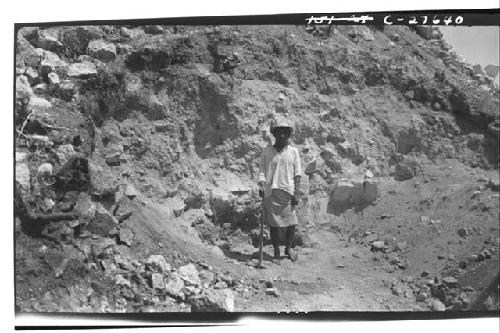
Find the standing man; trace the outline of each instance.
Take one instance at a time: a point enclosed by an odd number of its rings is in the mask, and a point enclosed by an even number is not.
[[[271,125],[270,130],[275,139],[275,143],[266,147],[262,152],[261,157],[258,182],[260,190],[260,194],[264,201],[262,213],[266,224],[270,226],[270,234],[272,243],[274,250],[274,261],[278,263],[281,257],[279,245],[279,228],[286,228],[286,242],[285,255],[289,257],[292,261],[296,261],[299,257],[292,248],[293,242],[295,235],[295,229],[298,222],[295,209],[298,204],[300,194],[299,189],[302,170],[298,149],[290,145],[289,141],[293,130],[292,126],[287,120],[278,120]]]

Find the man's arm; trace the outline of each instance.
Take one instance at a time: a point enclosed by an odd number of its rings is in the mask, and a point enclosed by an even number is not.
[[[294,177],[294,196],[298,199],[300,198],[302,194],[300,190],[300,186],[301,176],[299,175]]]
[[[291,203],[292,207],[298,205],[301,196],[300,189],[300,181],[301,177],[300,175],[294,177],[294,194],[291,199]]]
[[[293,205],[297,205],[302,193],[301,193],[300,189],[302,170],[300,158],[298,151],[297,149],[294,158],[294,195],[292,200],[293,202],[292,203]]]

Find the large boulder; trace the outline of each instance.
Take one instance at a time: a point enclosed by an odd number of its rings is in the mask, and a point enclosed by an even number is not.
[[[191,306],[191,311],[196,312],[234,312],[234,295],[232,291],[228,289],[207,289],[200,295],[194,297],[190,300]]]
[[[105,41],[101,39],[97,40],[93,40],[89,42],[87,52],[93,57],[102,61],[107,62],[115,60],[117,56],[116,53],[116,48],[114,44]]]
[[[362,210],[374,202],[377,198],[379,194],[378,190],[377,181],[373,179],[364,180],[362,179],[357,179],[350,181],[340,181],[331,188],[327,210],[328,214],[340,215],[348,209],[354,208],[356,210]]]
[[[489,77],[494,78],[498,75],[500,66],[496,65],[490,64],[484,68],[484,70]]]
[[[240,195],[245,194],[251,191],[250,186],[243,181],[240,177],[233,173],[229,172],[225,172],[219,176],[214,178],[214,182],[216,186],[220,189],[231,193],[236,195]]]
[[[71,77],[80,78],[86,78],[90,76],[97,75],[97,70],[95,65],[87,61],[86,61],[79,63],[75,63],[69,66],[67,70],[67,75]]]

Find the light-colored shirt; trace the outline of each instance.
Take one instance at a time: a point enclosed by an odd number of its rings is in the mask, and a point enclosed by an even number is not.
[[[280,189],[294,195],[294,177],[302,175],[302,169],[298,149],[292,146],[288,145],[280,152],[278,152],[273,145],[269,145],[262,151],[260,164],[258,181],[264,181],[266,185],[264,190],[266,197],[270,195],[272,189]]]

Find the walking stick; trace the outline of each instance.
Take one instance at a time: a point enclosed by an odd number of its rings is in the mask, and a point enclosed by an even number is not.
[[[264,198],[262,198],[261,208],[260,221],[260,230],[259,249],[259,257],[258,268],[264,268],[263,265],[263,233],[264,229],[263,225],[264,219]]]

